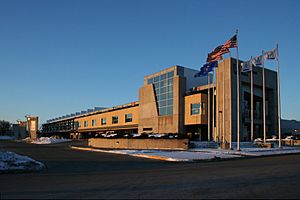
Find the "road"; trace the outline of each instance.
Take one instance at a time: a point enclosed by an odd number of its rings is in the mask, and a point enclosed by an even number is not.
[[[46,164],[48,168],[42,171],[16,174],[0,174],[0,185],[1,199],[13,198],[50,199],[99,198],[103,199],[114,198],[130,199],[143,198],[165,198],[169,199],[206,198],[298,198],[300,197],[300,155],[291,155],[235,160],[192,163],[175,163],[132,157],[125,155],[121,155],[75,150],[69,148],[70,143],[46,145],[38,145],[4,141],[0,141],[0,151],[10,150],[23,155],[27,155]]]

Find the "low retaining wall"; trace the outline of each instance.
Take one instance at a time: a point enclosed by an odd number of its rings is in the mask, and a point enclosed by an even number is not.
[[[285,145],[292,146],[300,146],[300,140],[296,140],[290,139],[292,140],[287,140],[285,141]]]
[[[189,140],[187,139],[128,139],[124,138],[120,139],[116,139],[96,138],[91,138],[93,139],[88,139],[88,145],[92,147],[100,148],[115,149],[151,149],[172,150],[187,150],[188,148]]]

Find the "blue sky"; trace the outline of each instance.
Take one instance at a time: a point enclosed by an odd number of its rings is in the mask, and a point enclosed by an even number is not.
[[[241,59],[247,59],[260,54],[262,50],[270,50],[279,42],[279,48],[281,71],[282,117],[286,119],[293,119],[300,120],[300,109],[297,103],[300,99],[299,78],[300,68],[298,64],[300,42],[299,39],[300,1],[284,0],[236,1],[232,0],[222,1],[186,0],[125,0],[54,0],[32,1],[0,0],[0,25],[1,29],[0,38],[0,120],[7,120],[15,123],[18,118],[24,120],[26,114],[39,115],[41,121],[97,106],[108,107],[138,100],[138,90],[142,85],[144,76],[174,65],[181,65],[195,69],[199,69],[205,62],[207,54],[214,48],[234,35],[236,29],[239,28],[239,54]],[[269,68],[276,69],[276,62],[267,62]]]

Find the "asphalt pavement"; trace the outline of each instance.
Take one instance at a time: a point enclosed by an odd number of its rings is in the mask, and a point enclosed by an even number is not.
[[[118,198],[125,199],[132,199],[141,198],[145,199],[162,198],[168,199],[213,198],[239,198],[267,198],[276,199],[300,197],[300,155],[287,155],[236,160],[190,163],[167,162],[114,154],[83,151],[70,149],[69,145],[79,145],[84,142],[78,142],[44,145],[27,144],[22,142],[0,141],[0,151],[12,151],[16,153],[29,156],[36,160],[43,162],[47,167],[47,169],[37,172],[10,174],[0,174],[0,199],[76,199],[81,198],[114,199]]]

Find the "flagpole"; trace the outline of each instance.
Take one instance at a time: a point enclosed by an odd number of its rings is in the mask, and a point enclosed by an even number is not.
[[[207,138],[208,136],[208,141],[210,141],[210,86],[209,73],[207,74],[208,80],[208,135]]]
[[[231,128],[232,130],[231,121],[232,118],[231,113],[231,103],[230,105],[230,110],[229,108],[230,112],[230,118],[229,116],[230,122],[230,126],[229,130],[230,128],[229,133],[229,149],[232,149],[232,132]],[[231,67],[231,53],[229,50],[229,57],[230,69]]]
[[[224,146],[225,140],[225,60],[223,60],[223,133],[222,142]]]
[[[252,55],[251,58],[251,62],[250,62],[252,70],[251,68],[251,84],[250,82],[251,86],[251,142],[253,142],[254,138],[254,134],[253,129],[254,131],[253,127],[254,129],[254,123],[253,119],[254,121],[253,114],[254,114],[253,111],[253,94],[254,96],[253,91],[253,74],[254,66],[252,64]]]
[[[212,134],[214,139],[215,135],[214,129],[215,125],[215,121],[214,123],[215,115],[215,106],[214,108],[215,102],[214,104],[215,100],[215,89],[213,85],[213,99],[212,112],[213,116],[212,114]],[[213,71],[213,84],[214,82],[214,78],[215,72],[214,74],[215,68]]]
[[[281,109],[280,92],[280,73],[279,58],[278,47],[278,43],[276,47],[277,51],[277,79],[278,79],[277,82],[278,86],[277,84],[278,92],[278,128],[279,144],[279,148],[282,148],[281,143]]]
[[[265,111],[266,107],[265,109],[265,81],[264,66],[264,51],[262,51],[263,59],[262,68],[263,72],[262,70],[263,80],[263,127],[264,139],[264,143],[266,143],[266,120],[265,113],[266,115]]]
[[[240,82],[239,77],[239,68],[238,51],[238,30],[236,30],[237,41],[236,52],[237,56],[236,54],[236,62],[237,78],[237,151],[240,151],[240,104],[239,104],[240,99],[239,95],[240,96],[239,86]]]

